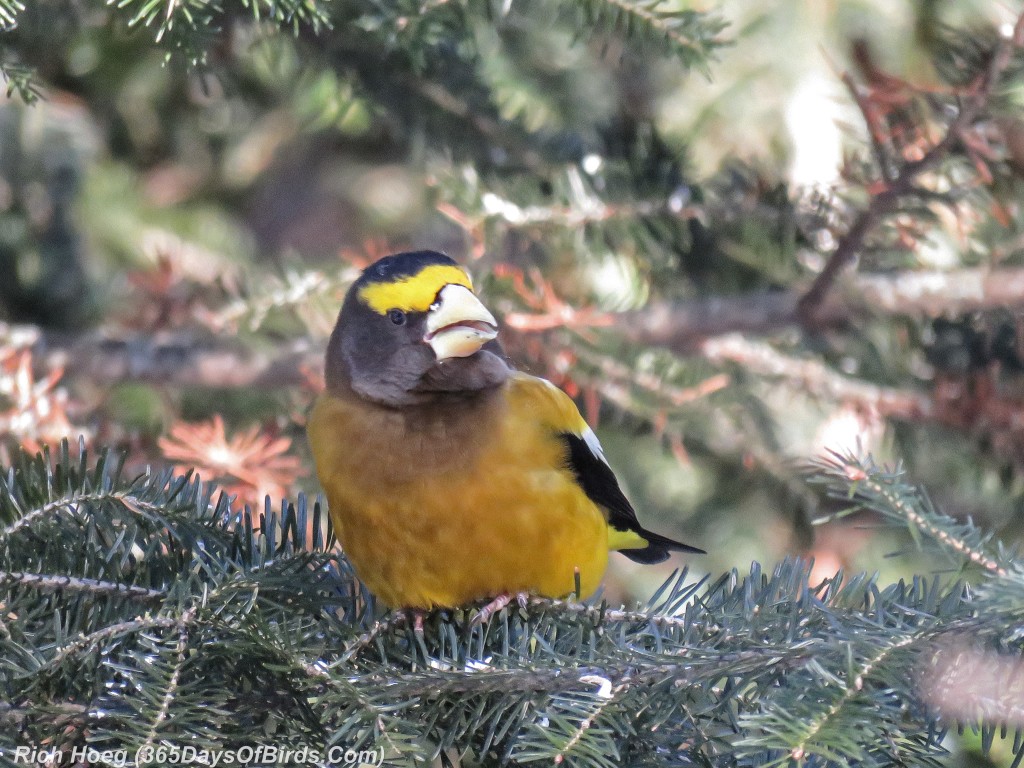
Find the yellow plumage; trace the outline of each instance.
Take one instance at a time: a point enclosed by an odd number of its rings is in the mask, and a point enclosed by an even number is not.
[[[329,344],[325,372],[327,388],[312,408],[307,429],[318,472],[341,545],[361,578],[376,595],[392,607],[425,609],[526,592],[560,598],[578,589],[584,598],[598,589],[612,548],[640,562],[659,562],[673,549],[700,551],[645,530],[619,488],[596,439],[569,397],[547,381],[512,370],[497,343],[497,322],[474,294],[468,275],[449,258],[429,251],[390,256],[369,267],[349,290]]]
[[[447,448],[425,451],[428,457],[411,467],[393,459],[380,461],[399,446],[411,455],[423,446],[422,424],[407,424],[401,413],[366,412],[367,406],[326,394],[319,398],[309,420],[309,436],[340,543],[368,587],[389,605],[424,608],[459,605],[480,597],[527,591],[554,597],[573,593],[576,568],[584,597],[597,590],[608,559],[608,526],[603,512],[588,498],[566,465],[560,431],[582,434],[587,427],[570,398],[545,380],[516,372],[508,379],[499,402],[474,415],[480,444],[469,451],[452,448],[437,423],[429,437]]]

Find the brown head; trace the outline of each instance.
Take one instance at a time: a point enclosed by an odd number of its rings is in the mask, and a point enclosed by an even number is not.
[[[351,392],[364,399],[388,407],[399,408],[461,398],[487,392],[503,384],[510,371],[498,341],[496,320],[475,295],[468,274],[451,258],[430,250],[390,255],[367,268],[348,291],[328,345],[325,374],[328,391],[339,393]]]

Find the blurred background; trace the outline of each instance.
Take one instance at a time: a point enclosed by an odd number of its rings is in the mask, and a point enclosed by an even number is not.
[[[1014,543],[1024,523],[1024,351],[1018,323],[1024,302],[1024,129],[1019,55],[979,97],[995,43],[1013,33],[1013,3],[936,0],[843,0],[781,3],[455,2],[340,3],[326,11],[299,1],[222,13],[186,4],[195,21],[152,3],[46,2],[20,10],[4,4],[3,66],[11,89],[0,116],[0,459],[72,439],[127,452],[129,465],[192,468],[251,506],[317,492],[303,418],[321,384],[320,356],[347,286],[365,264],[397,250],[435,248],[465,262],[502,326],[504,345],[519,367],[551,379],[577,399],[646,525],[709,550],[687,562],[700,575],[798,553],[814,557],[821,578],[842,569],[880,571],[885,581],[935,570],[897,530],[873,528],[868,512],[814,525],[843,509],[807,482],[808,462],[827,451],[859,451],[905,468],[944,512],[974,520]],[[613,602],[647,596],[681,560],[649,569],[615,558],[607,593]],[[847,239],[853,248],[851,268],[816,306],[796,305]],[[977,115],[952,129],[959,107],[977,97]],[[865,210],[874,211],[857,241],[854,224]]]

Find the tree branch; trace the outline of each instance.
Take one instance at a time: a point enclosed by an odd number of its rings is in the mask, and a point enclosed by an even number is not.
[[[180,387],[249,387],[278,388],[304,386],[321,366],[323,350],[317,342],[299,339],[273,353],[254,351],[232,341],[197,337],[192,333],[148,335],[87,333],[81,335],[54,333],[31,327],[0,326],[0,337],[18,345],[31,344],[38,364],[63,367],[72,375],[104,384],[133,381]],[[857,275],[851,279],[847,290],[831,293],[816,312],[817,327],[834,327],[857,321],[869,314],[927,318],[997,308],[1024,308],[1024,267]],[[614,328],[631,343],[664,347],[683,355],[699,352],[704,341],[735,333],[763,336],[800,325],[799,292],[777,291],[659,304],[614,316]]]
[[[848,290],[833,293],[826,297],[815,313],[816,327],[834,327],[855,321],[869,314],[928,318],[1003,307],[1013,308],[1024,307],[1024,268],[1007,268],[998,270],[978,269],[908,272],[898,274],[858,275],[850,280]],[[692,354],[705,340],[734,333],[763,336],[801,324],[800,294],[792,291],[777,291],[655,305],[618,316],[615,326],[633,343],[666,347],[680,354]]]
[[[791,357],[779,352],[769,345],[735,334],[706,340],[701,347],[701,353],[712,362],[738,364],[756,375],[790,383],[797,389],[810,395],[869,409],[884,417],[907,422],[928,421],[963,431],[969,431],[980,428],[987,434],[1020,434],[1024,423],[1024,402],[994,395],[976,399],[965,387],[934,386],[931,390],[901,389],[877,385],[839,374],[817,360]]]
[[[298,339],[271,352],[255,351],[231,340],[200,338],[190,333],[149,335],[93,333],[78,335],[36,331],[34,347],[36,358],[51,366],[60,366],[74,375],[101,383],[144,382],[180,387],[237,388],[241,387],[272,388],[299,386],[309,381],[306,371],[319,369],[322,364],[322,350],[306,339]],[[0,324],[0,339],[8,335]]]
[[[719,363],[735,363],[760,376],[785,380],[813,396],[854,404],[873,409],[882,416],[907,421],[933,420],[939,411],[929,393],[880,386],[839,374],[816,360],[795,358],[782,354],[767,344],[746,339],[737,334],[707,340],[701,347],[701,353],[709,360]]]
[[[863,247],[867,237],[877,224],[897,210],[902,200],[920,196],[920,191],[916,187],[917,178],[940,163],[961,140],[963,133],[986,107],[996,82],[1009,63],[1014,49],[1024,44],[1024,14],[1020,15],[1016,23],[1012,37],[1001,40],[993,55],[989,66],[972,87],[958,114],[949,125],[945,135],[918,159],[898,165],[895,177],[889,182],[886,176],[887,164],[879,159],[884,189],[871,197],[867,207],[858,214],[817,277],[798,303],[797,311],[805,323],[818,322],[818,311],[841,272],[852,262]],[[867,110],[864,115],[870,129],[874,121]],[[873,145],[877,155],[881,150],[881,146],[872,135]],[[857,98],[858,104],[864,112],[865,102]]]
[[[140,586],[89,578],[58,574],[45,574],[0,570],[0,584],[24,586],[52,592],[83,592],[98,595],[124,596],[129,598],[146,602],[159,601],[166,597],[165,590],[151,589]]]

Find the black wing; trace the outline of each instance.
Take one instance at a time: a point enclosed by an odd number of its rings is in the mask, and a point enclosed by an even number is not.
[[[639,523],[635,511],[621,490],[613,472],[602,456],[595,452],[584,437],[570,433],[559,433],[567,448],[568,464],[578,483],[592,501],[607,511],[609,523],[615,530],[636,532],[650,543],[646,548],[621,550],[624,555],[637,562],[648,564],[661,562],[668,558],[670,550],[704,553],[701,549],[675,541],[644,529]]]

